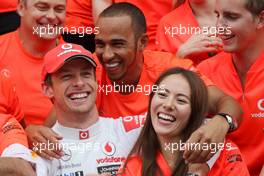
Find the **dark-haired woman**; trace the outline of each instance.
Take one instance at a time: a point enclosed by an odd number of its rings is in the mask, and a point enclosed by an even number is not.
[[[145,125],[136,144],[131,152],[122,172],[123,176],[153,176],[157,175],[168,176],[182,176],[187,174],[190,170],[184,161],[181,149],[193,131],[197,129],[203,122],[207,111],[208,99],[207,90],[202,80],[195,73],[179,68],[174,68],[167,71],[161,75],[155,84],[160,88],[158,90],[150,95],[149,107]],[[238,176],[249,176],[246,165],[242,159],[240,151],[234,144],[227,140],[220,148],[221,148],[220,154],[209,174],[215,176]],[[216,146],[211,148],[214,149],[220,146]]]

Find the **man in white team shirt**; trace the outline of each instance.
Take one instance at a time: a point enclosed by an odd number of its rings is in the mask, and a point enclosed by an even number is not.
[[[139,134],[144,118],[140,119],[134,119],[133,117],[116,119],[103,118],[98,116],[97,108],[95,103],[96,99],[97,84],[95,74],[96,64],[93,59],[93,55],[80,46],[73,44],[66,43],[56,47],[45,55],[42,76],[43,86],[42,84],[44,94],[52,100],[57,116],[57,121],[52,129],[64,138],[60,142],[59,147],[62,147],[64,154],[61,159],[54,159],[46,163],[48,175],[57,176],[81,176],[89,174],[97,174],[108,173],[115,175],[121,165],[125,160]],[[44,146],[52,149],[59,146],[47,146],[40,144],[34,144],[40,151]]]

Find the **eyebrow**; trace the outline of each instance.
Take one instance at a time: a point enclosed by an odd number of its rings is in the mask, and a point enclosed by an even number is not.
[[[190,97],[182,93],[178,93],[180,94],[177,94],[177,96],[181,96],[186,97],[189,101],[190,99]],[[159,88],[159,90],[163,90],[167,93],[170,93],[169,89],[163,88]]]

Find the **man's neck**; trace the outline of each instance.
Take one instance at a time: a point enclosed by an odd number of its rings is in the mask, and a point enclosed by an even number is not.
[[[142,71],[143,71],[143,66],[144,62],[143,55],[142,53],[138,55],[136,59],[138,60],[136,62],[135,60],[132,66],[131,64],[131,67],[123,78],[117,81],[114,81],[114,84],[118,86],[122,86],[122,88],[119,92],[123,94],[129,94],[133,92],[132,86],[134,89],[135,90],[140,80]]]
[[[57,39],[46,40],[41,38],[38,36],[33,34],[29,34],[28,31],[27,31],[21,27],[18,30],[19,39],[20,39],[22,47],[29,53],[34,57],[39,58],[43,58],[46,53],[53,48],[57,46],[56,45]]]
[[[62,125],[66,127],[72,128],[83,129],[89,128],[91,126],[96,123],[99,119],[99,117],[98,112],[96,107],[95,106],[92,110],[87,113],[73,113],[56,111],[57,117],[58,122]]]
[[[261,53],[264,52],[264,36],[260,36],[259,38],[260,39],[256,41],[245,50],[244,50],[241,52],[233,53],[232,58],[233,56],[233,62],[239,76],[243,87],[244,87],[246,76],[246,75],[249,70],[251,66],[256,60]]]
[[[233,61],[238,72],[246,73],[250,68],[250,67],[256,60],[259,55],[263,52],[264,52],[264,39],[260,37],[260,40],[254,42],[254,44],[250,45],[247,49],[241,52],[233,53]],[[264,35],[263,36],[264,38]]]

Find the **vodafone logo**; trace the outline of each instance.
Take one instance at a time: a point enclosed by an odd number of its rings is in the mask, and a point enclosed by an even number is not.
[[[89,131],[79,131],[79,139],[82,140],[90,138],[89,137]]]
[[[106,142],[102,145],[102,149],[104,153],[108,156],[111,156],[115,153],[116,149],[115,145],[111,142]]]
[[[264,99],[260,99],[257,104],[259,110],[264,111]]]

